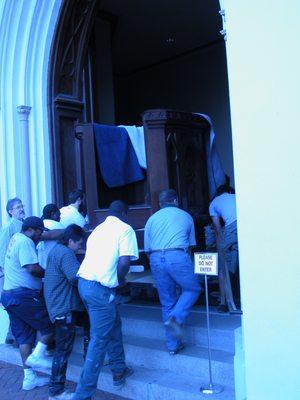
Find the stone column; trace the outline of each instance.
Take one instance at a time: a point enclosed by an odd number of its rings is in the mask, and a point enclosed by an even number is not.
[[[16,107],[17,109],[20,123],[19,142],[20,155],[19,160],[20,164],[18,167],[20,175],[20,187],[18,193],[26,207],[25,210],[27,216],[32,215],[32,207],[31,188],[30,165],[30,157],[29,134],[29,125],[28,121],[31,108],[30,106],[21,105]]]

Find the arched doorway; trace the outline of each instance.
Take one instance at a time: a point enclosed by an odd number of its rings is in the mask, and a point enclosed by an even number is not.
[[[217,126],[219,148],[227,165],[226,172],[233,177],[231,138],[225,47],[223,39],[219,32],[222,22],[218,12],[219,2],[203,1],[203,2],[168,0],[164,2],[133,0],[72,1],[66,0],[63,4],[52,49],[49,82],[49,94],[53,163],[53,184],[56,202],[61,205],[66,200],[68,192],[75,187],[81,187],[86,190],[86,184],[83,164],[82,149],[75,137],[74,125],[78,122],[99,122],[105,124],[128,125],[140,123],[140,115],[144,110],[154,108],[169,108],[200,112],[211,115]],[[112,198],[108,196],[102,203],[96,195],[96,205],[105,208]],[[98,175],[98,192],[104,197],[103,183]],[[113,190],[110,194],[117,197],[120,192]]]
[[[225,164],[225,171],[233,178],[233,168],[225,48],[222,36],[218,33],[222,22],[218,13],[219,5],[217,0],[197,3],[191,0],[185,2],[170,0],[163,3],[156,1],[110,1],[104,0],[76,1],[64,0],[53,44],[49,72],[49,98],[51,127],[50,131],[52,146],[52,175],[55,200],[61,205],[66,198],[68,193],[73,187],[85,187],[84,177],[82,173],[80,149],[74,135],[74,124],[79,121],[86,122],[94,121],[106,124],[141,124],[140,115],[144,110],[154,108],[168,108],[207,113],[212,116],[220,134],[217,139]]]

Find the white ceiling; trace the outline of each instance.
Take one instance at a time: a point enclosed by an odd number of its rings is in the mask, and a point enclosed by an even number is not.
[[[218,0],[101,0],[99,4],[99,10],[107,12],[117,17],[117,22],[113,37],[113,54],[115,73],[120,74],[126,74],[140,68],[146,67],[166,59],[222,39],[219,32],[222,28]]]

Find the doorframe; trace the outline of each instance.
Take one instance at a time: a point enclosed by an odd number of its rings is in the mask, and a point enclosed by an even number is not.
[[[74,125],[79,122],[84,122],[85,100],[83,87],[84,75],[84,64],[86,59],[89,39],[99,0],[64,0],[59,15],[51,48],[48,75],[48,101],[49,129],[51,160],[51,178],[53,191],[52,198],[57,204],[61,205],[65,202],[68,192],[76,187],[81,187],[82,181],[78,143],[75,139]],[[68,163],[73,158],[74,162],[68,167]],[[71,159],[65,160],[66,152]],[[74,132],[72,143],[72,128]]]

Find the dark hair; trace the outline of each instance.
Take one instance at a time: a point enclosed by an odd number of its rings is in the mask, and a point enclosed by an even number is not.
[[[34,216],[30,216],[32,217],[27,217],[23,222],[21,231],[24,232],[25,232],[29,229],[35,229],[33,230],[39,229],[42,231],[46,230],[42,219],[38,217]]]
[[[13,208],[15,204],[20,202],[21,203],[22,203],[21,199],[20,199],[16,197],[11,199],[10,199],[7,201],[6,210],[9,216],[11,217],[11,214],[8,212]]]
[[[225,185],[221,185],[216,189],[216,193],[214,197],[214,198],[219,196],[223,194],[224,193],[235,194],[235,190],[229,185],[227,184],[223,184]]]
[[[61,240],[60,239],[60,243],[66,246],[68,245],[70,239],[71,239],[75,242],[76,242],[83,238],[85,233],[83,229],[79,226],[75,224],[70,224],[65,230]]]
[[[109,215],[115,216],[121,219],[124,217],[124,213],[126,215],[128,211],[128,207],[126,203],[120,200],[116,200],[112,202],[109,207]]]
[[[178,199],[178,197],[177,192],[173,189],[168,189],[161,191],[159,195],[159,201],[160,207],[162,207],[166,205],[173,204],[174,202],[174,200]]]
[[[229,193],[229,186],[226,184],[222,185],[220,185],[216,190],[216,195],[215,197],[222,195],[224,193]]]
[[[76,202],[79,197],[82,200],[84,198],[84,194],[83,190],[79,189],[74,189],[76,190],[71,191],[68,196],[69,204],[72,204]]]
[[[59,211],[59,209],[57,205],[52,203],[51,204],[47,204],[43,209],[42,219],[51,219],[52,214],[58,211]]]

